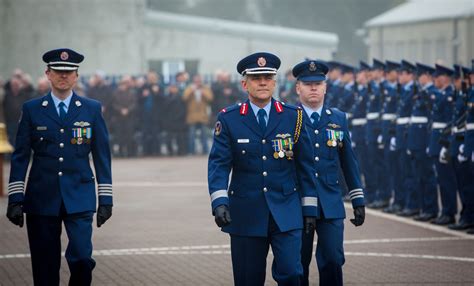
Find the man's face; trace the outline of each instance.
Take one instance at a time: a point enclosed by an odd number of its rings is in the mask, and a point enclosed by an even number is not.
[[[418,82],[423,86],[427,84],[432,81],[432,80],[431,76],[425,73],[423,74],[421,74],[418,78]]]
[[[308,82],[298,81],[296,85],[296,91],[299,96],[301,102],[307,106],[314,107],[318,107],[323,104],[327,85],[325,81],[320,81]]]
[[[407,71],[402,71],[399,75],[399,83],[403,85],[409,83],[412,79],[413,81],[413,74],[411,73],[405,72]]]
[[[243,89],[247,91],[249,95],[250,100],[255,103],[264,103],[268,102],[271,98],[273,94],[275,88],[276,82],[275,78],[273,74],[256,74],[254,75],[246,75],[244,79],[241,82]]]
[[[78,75],[77,71],[59,71],[51,69],[46,70],[46,75],[48,79],[51,83],[52,88],[60,92],[66,92],[73,89],[73,88],[76,84],[77,83]]]
[[[386,74],[386,76],[388,81],[393,82],[397,81],[398,76],[398,72],[396,70],[392,70],[390,71]]]

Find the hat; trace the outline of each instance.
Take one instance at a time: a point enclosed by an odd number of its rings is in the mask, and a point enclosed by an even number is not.
[[[390,61],[387,60],[386,63],[385,68],[387,72],[394,71],[392,70],[397,70],[398,72],[399,68],[400,70],[401,64],[396,62]]]
[[[432,75],[434,73],[435,69],[433,67],[419,63],[416,63],[416,72],[418,76],[420,76],[424,74],[427,74]]]
[[[49,51],[44,54],[42,58],[45,63],[47,63],[48,67],[54,70],[72,71],[78,69],[79,65],[83,60],[84,56],[70,49],[64,48],[60,48],[62,49],[57,49]]]
[[[242,75],[251,74],[275,74],[280,66],[281,62],[279,58],[275,55],[270,53],[264,52],[259,52],[250,55],[240,60],[237,65],[237,69],[238,73]]]
[[[461,78],[461,66],[456,64],[453,65],[454,75],[453,74],[454,78],[458,79]]]
[[[436,77],[442,75],[451,76],[449,77],[453,76],[454,72],[455,71],[447,67],[441,65],[435,64],[435,71],[433,75],[434,76]]]
[[[328,66],[329,70],[338,69],[340,69],[340,63],[336,61],[331,60],[333,61],[327,61],[326,64]]]
[[[374,58],[373,60],[373,64],[372,68],[375,70],[385,70],[385,64],[381,61]]]
[[[472,70],[466,67],[462,66],[461,68],[463,76],[465,77],[463,78],[468,78],[469,76],[472,72]]]
[[[358,72],[364,71],[368,71],[372,69],[371,68],[370,65],[363,61],[360,61],[359,63],[359,67]]]
[[[326,63],[316,60],[308,60],[303,62],[302,62],[293,67],[292,71],[293,75],[297,80],[305,82],[309,82],[326,81],[326,75],[328,72],[329,68]]]
[[[355,73],[355,68],[353,66],[341,63],[340,66],[342,74],[351,73]]]
[[[408,73],[414,73],[416,70],[416,66],[409,62],[405,60],[402,60],[401,63],[400,71],[404,71]]]

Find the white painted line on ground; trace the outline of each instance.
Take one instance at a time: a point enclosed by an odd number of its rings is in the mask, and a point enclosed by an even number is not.
[[[211,254],[230,254],[230,245],[226,244],[222,245],[207,245],[185,246],[163,247],[141,248],[95,250],[93,253],[94,256],[107,256],[130,255],[177,255],[200,254],[208,255]],[[347,244],[387,243],[408,242],[426,242],[464,240],[463,238],[455,237],[428,237],[424,238],[404,238],[370,239],[348,240],[343,243]],[[375,253],[369,252],[365,253],[361,252],[346,252],[347,255],[360,256],[398,257],[407,258],[418,258],[433,259],[450,260],[474,262],[474,258],[466,257],[437,256],[431,255],[392,254],[388,253]],[[31,254],[7,254],[5,255],[0,255],[0,259],[29,258]]]
[[[457,231],[451,230],[444,226],[440,226],[431,224],[426,222],[420,222],[416,221],[411,218],[400,217],[393,214],[382,213],[382,211],[374,210],[366,208],[366,214],[399,222],[438,232],[455,236],[467,239],[474,239],[474,235],[467,234],[466,232],[461,231]],[[352,210],[352,205],[349,203],[344,203],[345,207]],[[352,215],[348,213],[348,217],[352,217]],[[365,223],[368,223],[367,217]]]
[[[118,182],[114,181],[114,187],[168,187],[166,188],[173,187],[208,187],[207,183],[203,182],[178,182],[172,181],[174,182],[152,181],[128,181]]]

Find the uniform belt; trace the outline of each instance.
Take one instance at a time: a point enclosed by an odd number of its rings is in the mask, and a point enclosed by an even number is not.
[[[469,123],[467,124],[466,125],[466,130],[474,130],[474,123]]]
[[[379,113],[377,112],[373,112],[371,113],[367,113],[366,118],[367,120],[371,120],[378,119],[379,117]]]
[[[402,118],[397,118],[396,123],[398,125],[404,125],[409,123],[410,119],[409,117],[400,117]]]
[[[428,123],[428,119],[427,117],[415,116],[411,116],[410,121],[410,123],[420,124],[421,123]]]
[[[365,125],[367,123],[367,119],[363,118],[355,118],[357,119],[352,119],[352,125],[355,126]]]
[[[447,125],[447,123],[439,122],[433,122],[432,127],[432,129],[441,129],[446,127]]]
[[[453,133],[461,133],[466,131],[466,127],[460,128],[458,129],[457,127],[453,127],[452,130]]]
[[[382,120],[395,120],[396,118],[396,114],[383,114],[382,116]]]

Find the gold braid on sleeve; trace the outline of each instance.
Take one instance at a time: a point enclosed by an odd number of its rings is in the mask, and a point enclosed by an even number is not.
[[[300,136],[302,125],[303,111],[300,109],[298,109],[297,112],[297,120],[294,135],[294,143],[295,145],[298,141]]]

